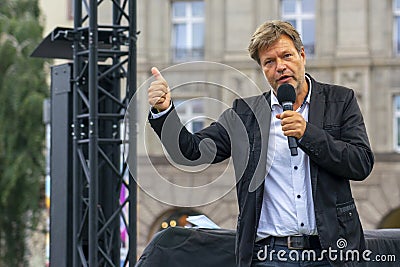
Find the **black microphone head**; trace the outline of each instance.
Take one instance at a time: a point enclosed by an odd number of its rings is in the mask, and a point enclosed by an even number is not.
[[[296,93],[294,87],[290,84],[287,83],[280,85],[277,90],[277,98],[280,104],[282,105],[282,103],[287,102],[289,102],[294,103],[296,100]]]

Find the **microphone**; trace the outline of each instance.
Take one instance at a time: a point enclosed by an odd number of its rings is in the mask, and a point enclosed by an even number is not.
[[[277,92],[277,97],[280,104],[283,108],[283,111],[289,110],[293,110],[293,103],[295,102],[296,98],[296,93],[294,87],[290,84],[285,83],[278,87]],[[297,146],[297,142],[296,138],[292,136],[288,136],[288,143],[291,154],[291,156],[295,156],[298,155]]]

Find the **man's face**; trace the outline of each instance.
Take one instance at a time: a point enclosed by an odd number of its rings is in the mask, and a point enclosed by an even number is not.
[[[282,35],[278,40],[269,47],[259,51],[260,64],[266,78],[276,95],[277,89],[281,84],[288,83],[294,86],[297,95],[308,85],[305,82],[305,64],[306,62],[304,48],[302,48],[300,54],[296,49],[292,40],[287,35]]]

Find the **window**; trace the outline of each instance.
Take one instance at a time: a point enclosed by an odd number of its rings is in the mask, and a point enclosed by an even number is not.
[[[173,59],[175,61],[202,60],[204,56],[204,1],[176,1],[172,3],[172,37]]]
[[[195,98],[194,99],[184,100],[182,99],[174,100],[174,104],[177,112],[182,122],[191,133],[195,133],[205,127],[205,120],[204,103],[203,99]]]
[[[394,49],[396,54],[400,54],[400,0],[394,0],[393,3],[394,22],[393,33],[394,45]]]
[[[281,0],[281,9],[282,19],[291,23],[297,30],[299,32],[302,39],[306,54],[309,55],[315,55],[315,0]]]
[[[400,152],[400,95],[398,95],[394,97],[394,139],[395,150],[398,152]]]

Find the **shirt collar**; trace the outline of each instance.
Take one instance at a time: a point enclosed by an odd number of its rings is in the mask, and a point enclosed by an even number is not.
[[[309,88],[308,91],[305,101],[304,101],[302,106],[307,103],[308,104],[310,104],[311,93],[312,87],[312,83],[310,77],[307,76],[309,75],[305,75],[307,81],[308,87]],[[280,106],[279,102],[277,98],[273,92],[271,92],[271,106],[272,110],[275,110],[277,106]]]

